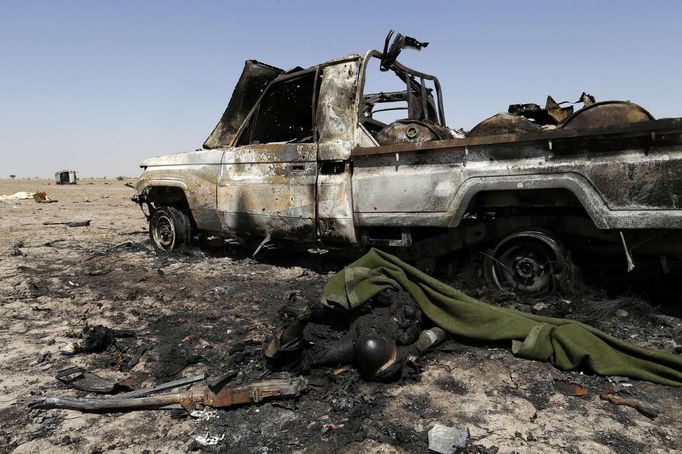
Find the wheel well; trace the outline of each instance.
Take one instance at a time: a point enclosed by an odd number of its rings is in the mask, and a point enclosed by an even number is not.
[[[468,206],[460,225],[464,244],[492,243],[515,231],[531,226],[545,229],[556,235],[573,249],[580,247],[604,248],[612,250],[618,238],[615,231],[599,229],[576,195],[566,188],[549,189],[511,190],[484,191],[476,194]]]
[[[149,206],[150,214],[159,206],[172,206],[186,213],[189,217],[193,228],[196,228],[196,224],[193,217],[186,195],[182,188],[170,186],[150,186],[145,190],[146,200]]]
[[[578,199],[570,190],[561,188],[551,189],[495,190],[478,192],[470,201],[461,220],[454,229],[435,227],[412,227],[409,231],[411,238],[410,254],[412,258],[441,255],[449,251],[478,247],[493,244],[510,233],[528,226],[543,227],[562,237],[568,235],[610,241],[610,232],[599,230]],[[384,232],[377,237],[399,239],[402,229],[398,228],[385,229],[375,229]]]
[[[581,202],[570,190],[563,188],[554,188],[550,189],[512,190],[495,190],[478,192],[471,200],[465,213],[465,217],[481,213],[520,214],[531,211],[536,212],[550,213],[554,211],[565,213],[567,209],[572,214],[586,214]]]

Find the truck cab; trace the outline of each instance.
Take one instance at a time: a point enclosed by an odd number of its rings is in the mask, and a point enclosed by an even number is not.
[[[359,147],[372,147],[388,143],[412,142],[455,137],[455,133],[446,127],[440,84],[435,77],[403,66],[395,58],[387,64],[383,52],[373,50],[363,55],[351,55],[305,69],[299,67],[286,71],[252,60],[247,61],[226,110],[200,150],[149,159],[141,164],[144,171],[137,184],[137,201],[147,204],[152,222],[152,240],[159,250],[169,250],[186,243],[194,232],[211,232],[232,237],[251,239],[276,238],[329,246],[336,244],[357,244],[361,239],[354,220],[351,151]],[[390,71],[403,90],[364,92],[368,71]],[[397,112],[398,120],[385,123],[376,117],[379,112]],[[154,219],[154,213],[166,206],[174,206],[173,212],[160,213],[161,219]]]

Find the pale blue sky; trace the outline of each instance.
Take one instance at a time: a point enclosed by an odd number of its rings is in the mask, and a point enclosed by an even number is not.
[[[469,2],[439,1],[344,1],[340,2],[251,0],[242,2],[193,1],[28,1],[0,0],[0,179],[8,175],[49,177],[60,168],[76,168],[82,176],[139,175],[138,164],[147,157],[198,148],[212,129],[226,105],[244,60],[252,58],[281,67],[308,66],[342,55],[380,47],[389,28],[431,43],[422,53],[404,52],[402,62],[438,76],[443,86],[448,125],[469,129],[482,119],[507,108],[509,103],[534,102],[542,104],[549,93],[558,101],[574,101],[584,89],[600,100],[628,99],[641,104],[657,117],[682,116],[682,30],[682,2],[595,1],[591,2],[507,1]]]

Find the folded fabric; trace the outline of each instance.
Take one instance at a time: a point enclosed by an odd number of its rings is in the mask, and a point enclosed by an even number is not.
[[[372,250],[330,278],[323,291],[322,303],[331,306],[338,306],[351,310],[361,305],[386,288],[403,289],[410,293],[425,315],[437,325],[452,334],[463,338],[494,342],[510,341],[513,354],[522,358],[549,362],[562,370],[571,370],[580,367],[598,374],[621,376],[672,386],[682,386],[682,355],[638,347],[606,334],[588,325],[574,321],[534,315],[511,309],[493,306],[471,297],[430,276],[392,255],[377,249]]]

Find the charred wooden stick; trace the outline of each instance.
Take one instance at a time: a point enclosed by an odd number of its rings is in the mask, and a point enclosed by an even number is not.
[[[260,402],[267,399],[293,397],[297,396],[307,388],[307,380],[302,377],[289,379],[279,379],[267,380],[239,386],[232,388],[226,386],[217,393],[212,392],[208,387],[203,386],[183,392],[164,394],[150,397],[99,399],[76,399],[53,397],[42,397],[34,399],[28,403],[29,408],[42,409],[70,409],[88,412],[100,412],[130,410],[157,409],[174,404],[179,404],[190,413],[197,404],[216,408],[229,407],[243,404]]]
[[[657,417],[659,412],[656,408],[647,405],[635,400],[623,398],[613,393],[613,391],[607,389],[600,393],[600,399],[608,401],[616,405],[621,405],[628,406],[635,409],[640,413],[647,417],[653,419]]]

